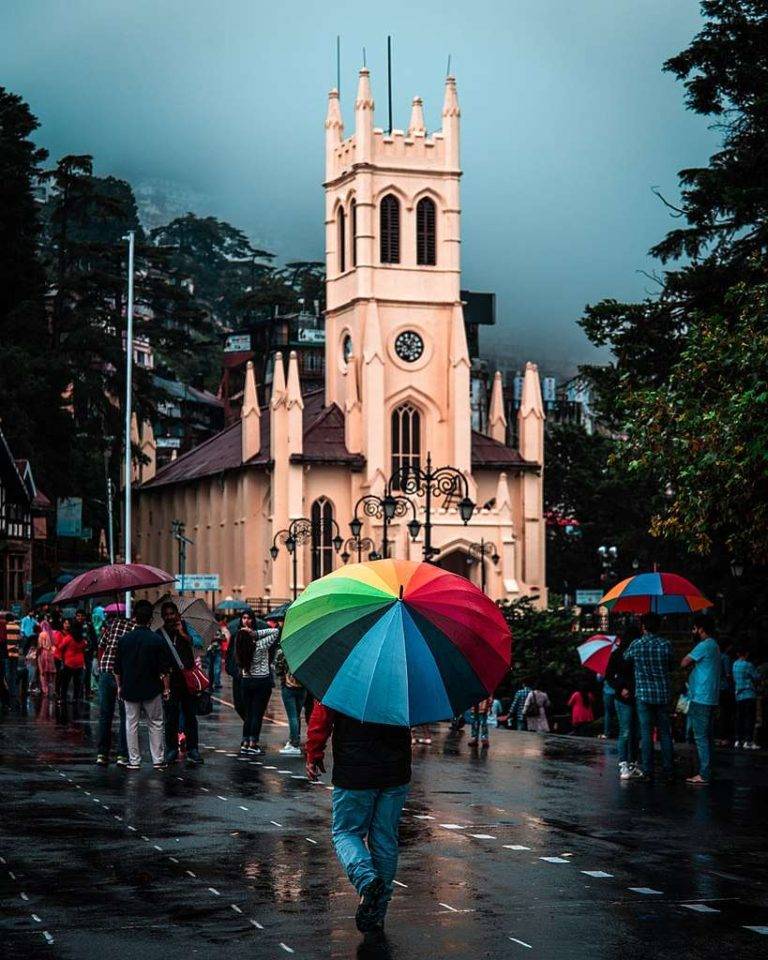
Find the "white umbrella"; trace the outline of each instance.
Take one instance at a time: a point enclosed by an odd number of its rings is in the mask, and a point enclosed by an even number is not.
[[[189,626],[195,630],[207,645],[212,641],[216,633],[217,625],[213,614],[203,599],[186,597],[173,597],[167,594],[155,603],[152,624],[153,630],[162,627],[161,607],[167,601],[172,601],[178,608],[181,616]]]

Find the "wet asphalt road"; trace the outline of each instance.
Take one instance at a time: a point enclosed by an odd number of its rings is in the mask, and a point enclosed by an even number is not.
[[[114,765],[106,769],[93,765],[95,722],[86,720],[60,726],[46,713],[0,718],[0,955],[18,960],[42,957],[72,960],[174,960],[191,956],[385,958],[396,960],[514,958],[763,958],[768,954],[768,846],[766,840],[768,756],[721,754],[717,782],[709,789],[617,782],[613,744],[494,730],[488,755],[468,750],[465,732],[452,739],[441,725],[430,747],[415,747],[414,784],[402,825],[399,883],[389,914],[387,947],[362,946],[353,921],[356,900],[334,857],[329,837],[330,790],[305,780],[302,761],[276,754],[285,739],[284,717],[276,695],[273,722],[266,724],[267,754],[257,762],[238,760],[239,727],[233,711],[223,704],[200,724],[205,766],[128,774]],[[681,751],[681,772],[687,772],[688,755]]]

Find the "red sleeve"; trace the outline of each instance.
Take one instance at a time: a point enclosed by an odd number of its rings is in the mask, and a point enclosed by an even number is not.
[[[315,762],[323,758],[326,744],[333,730],[334,712],[317,701],[313,707],[307,731],[307,737],[305,746],[307,762]]]

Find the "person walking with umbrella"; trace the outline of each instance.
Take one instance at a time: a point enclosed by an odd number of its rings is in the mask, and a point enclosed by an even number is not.
[[[499,609],[470,581],[429,564],[389,559],[347,566],[311,583],[288,610],[281,642],[290,672],[317,698],[306,737],[306,775],[314,781],[325,771],[325,747],[330,739],[333,753],[332,840],[338,859],[360,898],[356,916],[357,929],[366,934],[381,935],[397,869],[399,824],[411,777],[411,727],[450,719],[491,694],[510,667],[510,630]]]
[[[269,659],[270,649],[277,640],[279,632],[276,628],[253,630],[253,616],[248,612],[243,612],[241,622],[241,627],[236,636],[235,645],[235,656],[240,674],[241,694],[246,714],[244,721],[240,751],[245,755],[255,755],[263,753],[259,742],[263,719],[274,685]]]
[[[167,601],[162,604],[161,613],[163,625],[158,632],[165,640],[172,655],[170,677],[170,692],[164,703],[166,752],[165,759],[166,764],[177,762],[179,754],[179,731],[180,715],[183,711],[187,764],[195,766],[204,762],[199,752],[199,740],[196,699],[188,690],[183,671],[194,669],[195,661],[193,641],[174,601]]]

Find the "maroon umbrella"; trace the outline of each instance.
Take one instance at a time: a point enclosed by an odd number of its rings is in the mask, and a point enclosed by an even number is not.
[[[84,573],[72,580],[61,589],[52,602],[56,604],[108,594],[114,594],[166,584],[175,581],[175,576],[158,568],[143,564],[133,563],[107,565]]]

